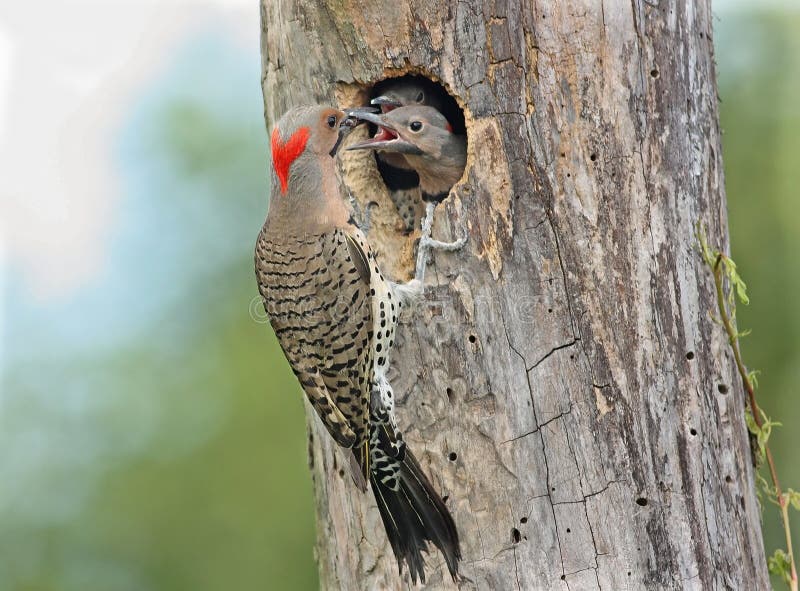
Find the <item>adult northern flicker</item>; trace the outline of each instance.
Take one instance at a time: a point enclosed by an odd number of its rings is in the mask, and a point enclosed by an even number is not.
[[[454,134],[448,120],[434,107],[414,105],[396,108],[379,115],[365,112],[358,113],[357,118],[377,125],[378,131],[371,139],[349,146],[347,150],[368,149],[375,150],[385,155],[401,156],[418,175],[421,198],[426,204],[426,214],[423,222],[417,264],[416,279],[423,281],[427,248],[454,250],[462,247],[466,238],[447,244],[430,238],[434,207],[447,197],[451,188],[463,175],[466,162],[466,137]]]
[[[397,320],[403,302],[413,290],[385,281],[371,250],[340,195],[334,157],[344,134],[354,121],[341,111],[323,107],[300,107],[285,113],[272,132],[272,191],[267,218],[257,240],[255,252],[256,278],[272,327],[293,370],[323,424],[338,444],[351,451],[354,480],[364,491],[368,479],[401,573],[405,562],[414,581],[425,578],[422,554],[430,541],[439,548],[455,581],[461,556],[457,531],[450,513],[403,440],[394,420],[394,396],[386,376]]]
[[[401,218],[404,231],[410,233],[416,224],[419,201],[419,178],[412,166],[411,167],[402,154],[391,152],[377,152],[376,159],[378,169],[389,190],[389,194]],[[441,97],[430,81],[419,78],[402,77],[386,81],[380,87],[381,94],[371,100],[371,104],[380,107],[382,113],[386,113],[399,107],[410,106],[429,106],[441,111],[442,105]]]

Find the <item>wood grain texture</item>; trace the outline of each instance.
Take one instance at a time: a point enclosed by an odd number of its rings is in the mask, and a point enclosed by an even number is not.
[[[722,336],[708,316],[713,307],[712,284],[693,248],[693,224],[702,220],[717,243],[728,244],[709,2],[545,2],[381,0],[262,0],[263,89],[268,123],[296,103],[357,100],[361,86],[408,71],[424,72],[446,85],[465,109],[470,147],[467,172],[436,218],[434,238],[456,237],[462,215],[470,237],[463,252],[436,254],[424,302],[400,330],[393,375],[401,426],[435,485],[446,495],[462,536],[464,589],[767,589],[768,582],[743,409],[743,395]],[[400,578],[371,497],[357,493],[339,452],[311,413],[309,453],[317,503],[319,565],[323,589],[402,589],[411,585]],[[414,238],[397,233],[396,217],[369,161],[345,161],[347,183],[358,199],[378,201],[369,237],[390,277],[408,277]],[[435,550],[428,560],[429,589],[454,589]]]

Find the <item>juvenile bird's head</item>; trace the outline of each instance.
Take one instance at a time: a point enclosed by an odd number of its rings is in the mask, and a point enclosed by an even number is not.
[[[402,154],[410,166],[419,174],[421,191],[432,195],[448,191],[462,176],[466,161],[466,137],[453,134],[452,128],[445,117],[435,108],[424,106],[399,107],[381,115],[360,112],[359,118],[377,125],[378,130],[374,137],[349,147],[348,150],[365,149]]]
[[[295,107],[284,114],[276,124],[271,134],[272,176],[273,194],[295,193],[305,189],[312,190],[322,182],[324,175],[333,170],[333,159],[343,138],[355,125],[355,120],[336,108],[322,106]]]
[[[387,83],[384,87],[381,95],[372,99],[371,104],[381,107],[381,113],[386,113],[397,108],[405,106],[429,106],[441,111],[441,99],[431,89],[422,83],[411,80],[406,80],[400,79],[396,81]]]

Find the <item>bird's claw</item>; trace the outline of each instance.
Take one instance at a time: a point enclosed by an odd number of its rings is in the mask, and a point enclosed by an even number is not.
[[[445,242],[436,240],[431,237],[433,217],[434,211],[436,204],[431,202],[426,204],[426,210],[421,227],[421,233],[417,256],[415,279],[424,285],[424,276],[427,264],[427,258],[429,250],[435,249],[453,252],[462,248],[467,243],[467,233],[464,227],[462,237],[452,242]]]
[[[366,236],[371,228],[371,210],[379,205],[374,201],[369,202],[362,208],[348,187],[348,198],[355,222],[358,227]]]
[[[454,241],[448,242],[439,241],[426,236],[420,239],[420,243],[424,245],[426,249],[434,249],[448,251],[457,251],[464,247],[467,241],[466,231],[461,238]]]

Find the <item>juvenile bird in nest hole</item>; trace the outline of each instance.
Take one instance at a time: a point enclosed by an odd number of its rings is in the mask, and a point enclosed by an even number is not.
[[[463,174],[466,162],[466,137],[454,133],[451,125],[441,112],[430,106],[414,105],[394,108],[382,114],[357,112],[358,119],[372,123],[377,126],[377,132],[373,137],[350,146],[348,150],[371,149],[395,162],[401,161],[415,172],[418,178],[419,193],[426,206],[417,258],[416,279],[423,282],[429,249],[454,250],[462,248],[466,241],[466,236],[449,243],[431,239],[431,231],[435,206],[448,197],[450,189],[456,184]]]
[[[407,234],[412,232],[417,222],[417,213],[419,201],[419,177],[415,169],[401,153],[380,150],[376,152],[377,167],[389,191],[390,197],[394,204],[401,219],[403,231]],[[402,77],[385,81],[380,85],[380,95],[371,100],[371,104],[380,108],[381,113],[385,114],[395,109],[410,106],[428,106],[442,113],[443,103],[441,92],[429,81],[417,78]]]

